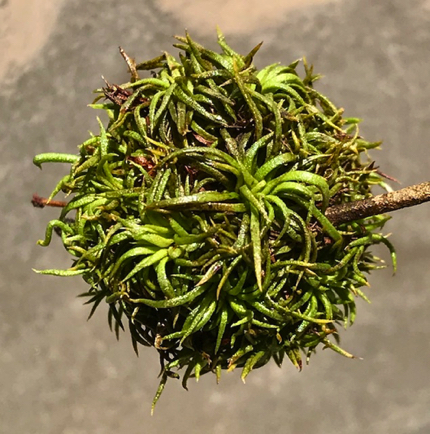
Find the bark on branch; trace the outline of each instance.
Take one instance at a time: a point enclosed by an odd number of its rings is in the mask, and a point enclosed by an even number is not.
[[[332,206],[328,208],[325,213],[326,217],[331,221],[334,226],[376,215],[378,215],[430,201],[430,182],[423,183],[407,187],[393,192],[375,196],[371,198]],[[68,202],[50,200],[46,199],[34,194],[32,200],[33,206],[42,208],[46,206],[65,207]]]
[[[361,219],[368,217],[385,213],[412,206],[418,205],[425,202],[430,201],[430,182],[423,183],[411,186],[392,192],[375,196],[372,198],[331,206],[326,210],[325,215],[335,226],[352,221]]]

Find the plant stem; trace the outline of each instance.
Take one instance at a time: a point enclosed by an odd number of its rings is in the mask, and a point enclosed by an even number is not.
[[[65,207],[67,204],[67,202],[54,200],[49,201],[47,200],[49,199],[38,196],[35,192],[35,194],[33,194],[32,201],[31,201],[34,207],[43,208],[46,206],[57,207]]]
[[[328,208],[325,213],[326,217],[331,221],[334,226],[360,219],[385,213],[408,207],[415,206],[430,201],[430,182],[423,183],[414,185],[392,192],[375,196],[371,198],[332,206]],[[42,208],[46,206],[57,207],[65,207],[68,202],[58,201],[50,201],[35,194],[33,194],[32,204],[36,207]]]
[[[371,198],[332,206],[327,209],[325,213],[326,217],[336,226],[341,224],[392,211],[421,204],[430,200],[430,182],[425,182],[420,184],[414,185],[392,192],[375,196]]]

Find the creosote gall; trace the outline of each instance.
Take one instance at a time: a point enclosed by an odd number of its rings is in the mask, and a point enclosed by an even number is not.
[[[36,200],[44,206],[61,191],[67,194],[68,202],[54,202],[63,208],[58,219],[49,222],[42,245],[49,245],[54,228],[60,233],[65,248],[73,257],[73,264],[68,270],[45,270],[37,272],[61,276],[81,275],[90,287],[83,296],[88,297],[92,315],[102,301],[108,302],[109,324],[118,333],[127,321],[135,352],[140,344],[157,349],[161,363],[161,380],[154,406],[169,376],[177,378],[181,368],[184,388],[189,378],[212,372],[219,378],[222,370],[242,369],[242,378],[273,359],[280,367],[285,357],[301,370],[303,354],[307,360],[320,344],[348,357],[354,357],[338,346],[337,327],[354,323],[356,296],[366,298],[360,288],[368,285],[366,274],[380,266],[380,260],[371,254],[371,245],[382,243],[389,247],[395,267],[395,254],[391,244],[379,231],[389,217],[382,214],[336,225],[324,214],[329,207],[372,197],[372,186],[388,188],[367,152],[380,144],[366,141],[358,134],[358,118],[343,118],[343,112],[312,86],[318,77],[303,59],[304,78],[297,73],[299,60],[285,66],[276,63],[258,71],[251,63],[261,44],[244,57],[231,49],[219,32],[220,54],[195,43],[189,35],[178,37],[179,61],[167,53],[138,65],[121,49],[131,75],[130,82],[118,86],[107,82],[90,108],[105,110],[110,120],[106,128],[100,122],[100,132],[80,145],[78,155],[40,154],[33,160],[39,167],[46,162],[63,162],[71,164],[71,172],[61,179],[48,200]],[[142,78],[139,71],[151,71]]]

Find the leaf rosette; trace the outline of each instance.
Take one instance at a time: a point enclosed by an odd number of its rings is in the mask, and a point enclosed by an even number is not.
[[[358,133],[358,119],[342,117],[344,112],[312,86],[317,77],[304,59],[304,78],[297,73],[298,60],[287,66],[273,64],[258,71],[251,62],[261,44],[244,57],[231,49],[219,32],[220,54],[196,44],[189,35],[178,37],[179,61],[167,53],[139,65],[121,50],[132,76],[128,83],[101,88],[91,107],[104,110],[110,119],[106,129],[100,120],[100,132],[79,146],[79,155],[40,154],[33,161],[39,166],[46,162],[63,162],[71,164],[71,172],[58,182],[49,200],[61,191],[71,196],[57,220],[50,221],[42,245],[49,245],[54,228],[60,235],[65,248],[74,258],[69,270],[44,270],[38,272],[62,276],[81,275],[91,288],[84,295],[92,306],[90,317],[104,299],[109,305],[108,321],[117,334],[127,321],[135,351],[139,345],[155,347],[161,359],[161,381],[154,404],[169,377],[178,377],[177,371],[184,368],[183,384],[186,388],[188,378],[214,371],[218,379],[222,371],[241,367],[243,381],[251,370],[265,365],[271,358],[280,366],[286,357],[300,370],[303,354],[307,359],[320,344],[348,357],[354,357],[338,346],[337,326],[354,323],[356,296],[367,299],[360,288],[368,285],[366,274],[381,264],[368,248],[381,242],[389,247],[395,264],[395,252],[386,237],[378,233],[388,218],[382,215],[334,226],[324,214],[328,206],[369,198],[374,184],[388,188],[367,153],[381,143],[365,141]],[[152,76],[140,78],[140,71],[152,71]]]

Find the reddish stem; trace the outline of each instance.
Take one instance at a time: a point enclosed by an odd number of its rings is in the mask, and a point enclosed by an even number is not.
[[[34,195],[33,193],[32,201],[31,201],[34,207],[40,208],[44,208],[45,206],[58,207],[65,207],[67,204],[67,202],[54,200],[50,200],[50,201],[46,198],[41,197],[35,193]]]

